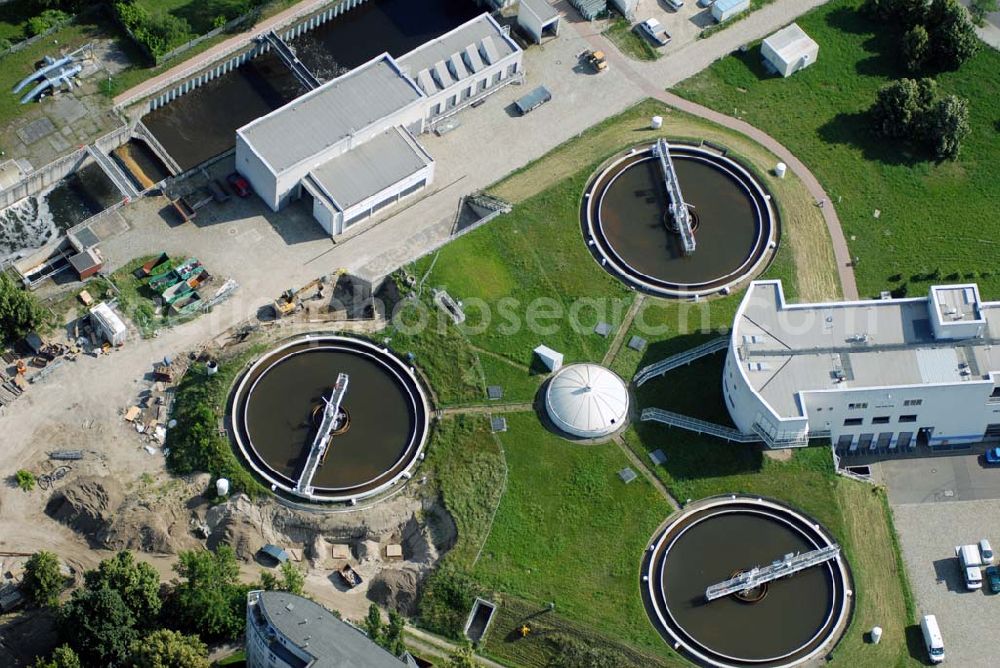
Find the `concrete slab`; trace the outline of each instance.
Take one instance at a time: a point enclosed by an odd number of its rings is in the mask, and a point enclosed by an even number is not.
[[[71,124],[83,118],[88,114],[88,107],[70,94],[61,93],[57,93],[56,98],[46,101],[46,111],[48,116],[61,126]]]
[[[46,117],[42,117],[27,124],[17,130],[16,133],[18,137],[24,144],[31,145],[55,131],[55,126],[50,119]]]

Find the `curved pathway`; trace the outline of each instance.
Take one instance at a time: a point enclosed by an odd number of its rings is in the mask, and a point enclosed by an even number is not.
[[[820,208],[830,235],[844,299],[855,300],[859,297],[850,254],[838,216],[825,190],[809,169],[785,146],[763,131],[747,123],[680,97],[663,89],[696,73],[718,59],[727,55],[740,45],[764,36],[786,24],[808,9],[823,4],[824,0],[778,0],[737,24],[704,40],[699,40],[654,62],[636,62],[622,54],[612,42],[598,33],[580,32],[582,38],[594,48],[599,48],[607,54],[613,70],[619,71],[650,97],[657,99],[671,107],[711,121],[745,135],[764,146],[782,160],[794,174],[800,178]],[[686,56],[695,54],[699,57],[693,62]]]

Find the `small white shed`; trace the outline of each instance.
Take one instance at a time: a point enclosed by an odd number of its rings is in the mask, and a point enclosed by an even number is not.
[[[797,71],[814,63],[818,56],[819,45],[807,35],[796,23],[793,23],[771,35],[762,42],[761,49],[761,54],[765,64],[782,76],[787,77]]]
[[[559,34],[560,16],[557,10],[548,4],[547,0],[520,0],[517,18],[518,25],[530,36],[535,43],[541,43],[544,37],[553,37]]]
[[[111,344],[115,346],[124,345],[128,331],[125,324],[119,316],[105,302],[101,302],[90,310],[90,317],[92,326]]]
[[[717,22],[721,23],[740,13],[748,10],[750,5],[750,0],[717,0],[712,4],[711,11],[712,15]]]
[[[551,371],[557,371],[562,367],[563,361],[563,355],[560,353],[544,345],[540,345],[533,350],[541,362]]]

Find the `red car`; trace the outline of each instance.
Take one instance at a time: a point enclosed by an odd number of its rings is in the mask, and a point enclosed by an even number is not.
[[[237,195],[243,198],[248,197],[251,193],[251,189],[247,180],[237,172],[233,172],[227,177],[227,181]]]

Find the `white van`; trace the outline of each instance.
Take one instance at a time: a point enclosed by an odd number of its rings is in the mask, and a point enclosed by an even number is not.
[[[944,661],[945,657],[945,652],[942,637],[936,619],[935,615],[925,615],[921,621],[921,628],[925,644],[929,658],[932,663],[940,663]]]

